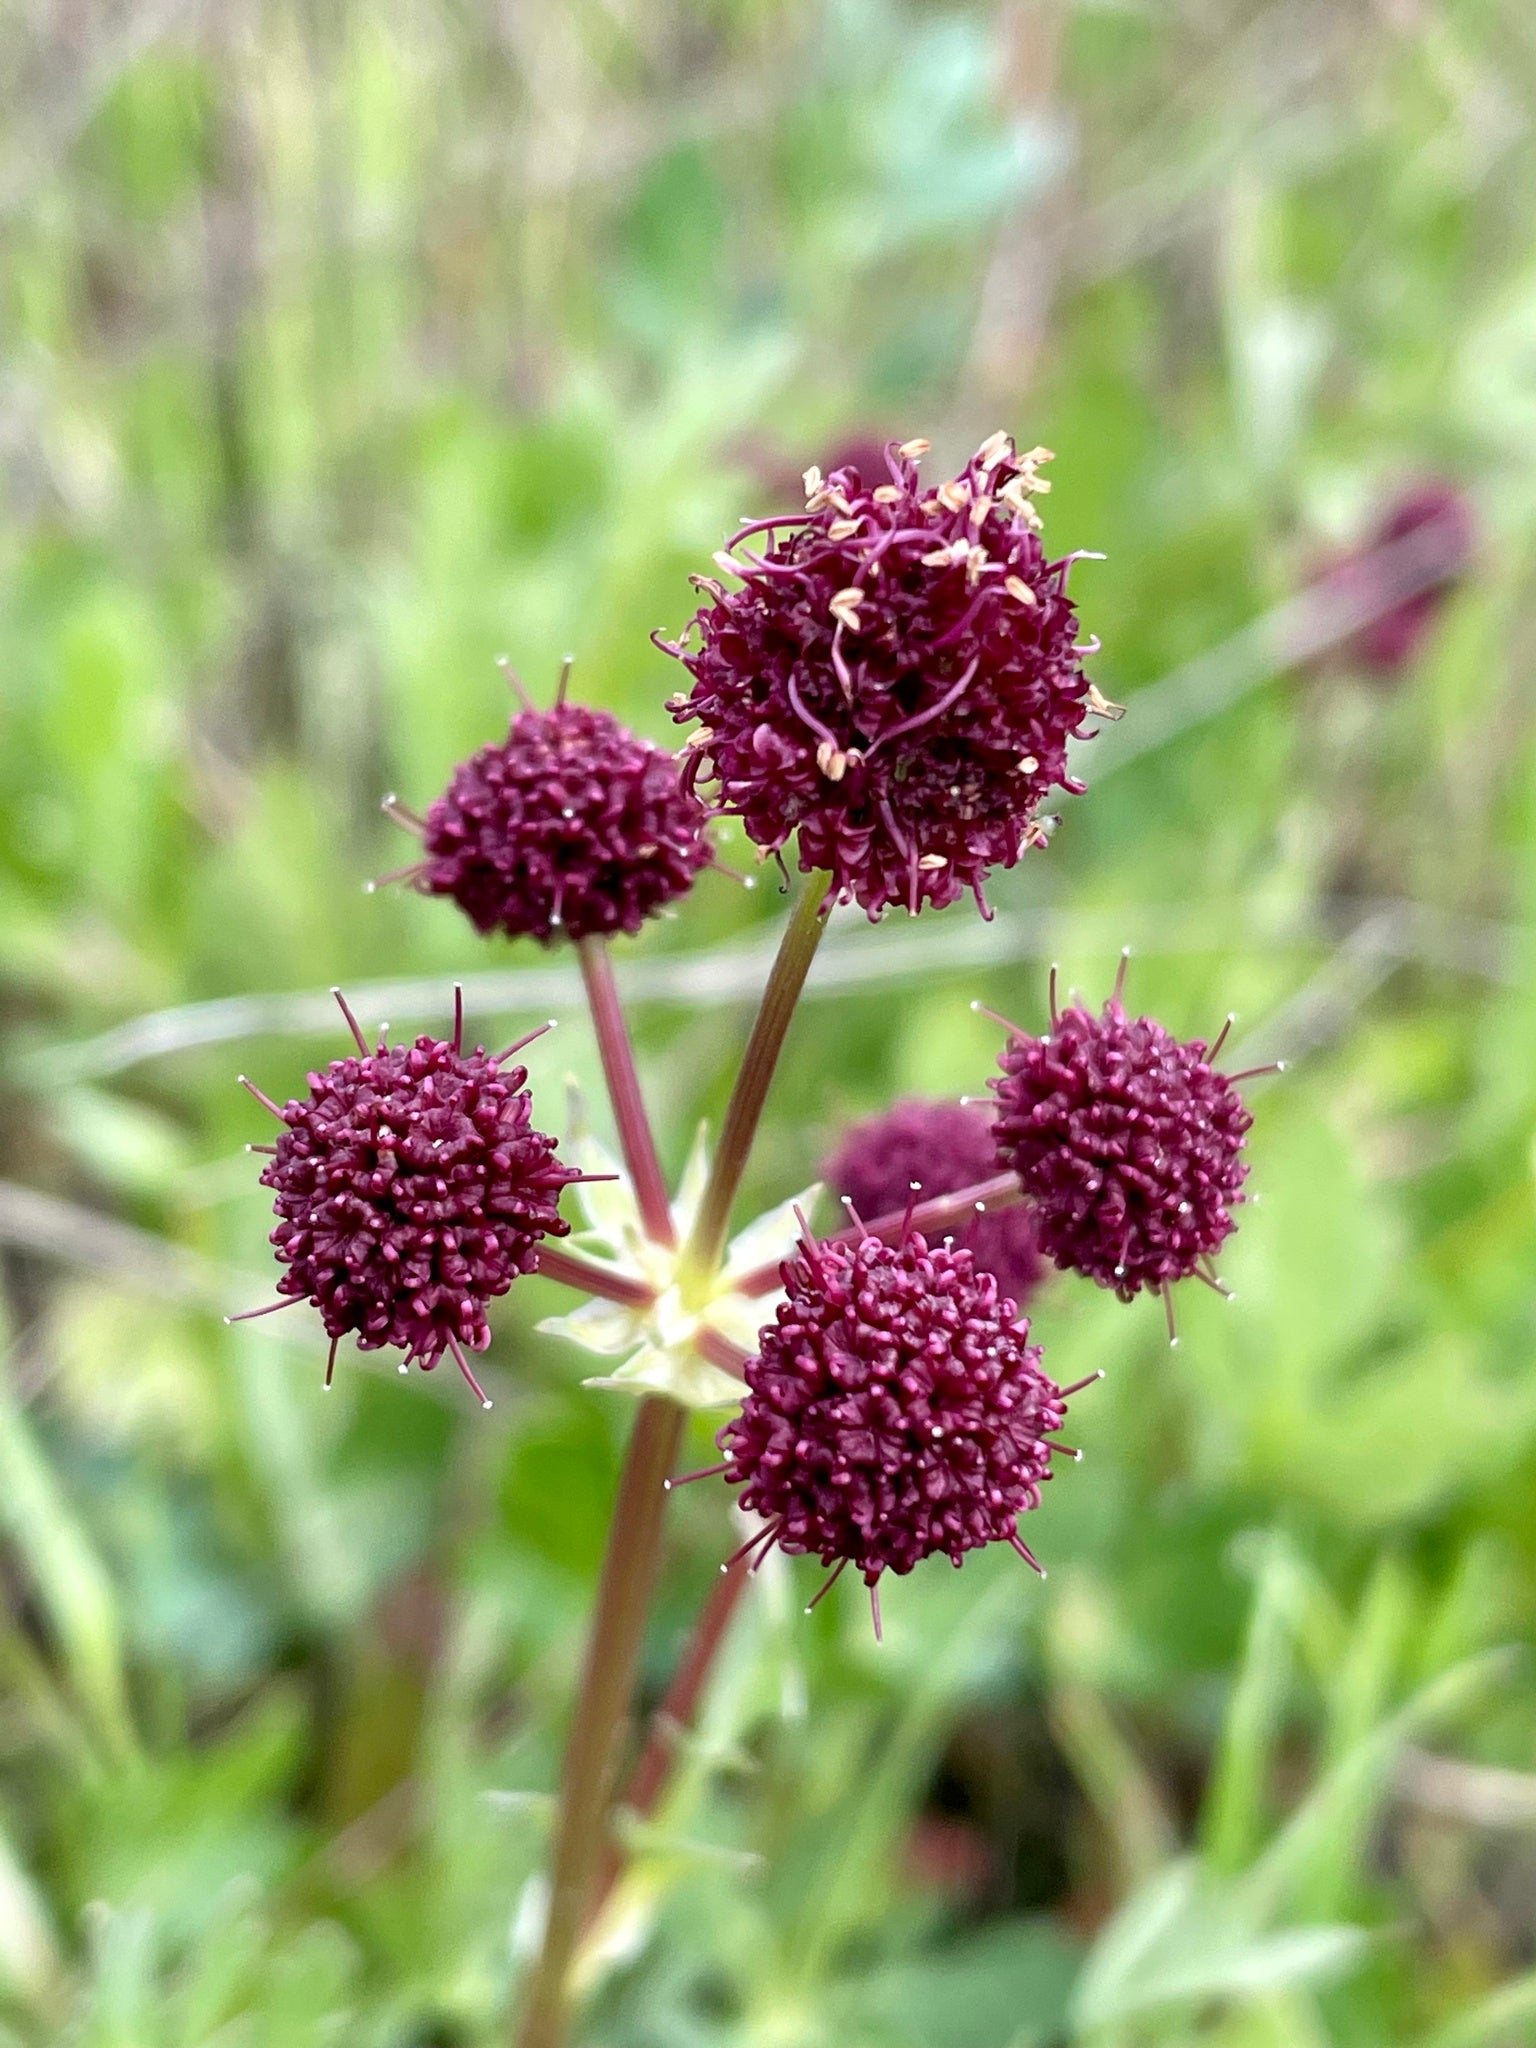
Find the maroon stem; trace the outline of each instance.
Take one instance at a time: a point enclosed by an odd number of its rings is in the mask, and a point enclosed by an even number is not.
[[[674,1466],[687,1414],[664,1396],[643,1401],[629,1445],[609,1531],[587,1651],[563,1766],[544,1934],[515,2035],[516,2048],[563,2048],[571,2018],[571,1966],[609,1839],[611,1797],[621,1736],[630,1715],[646,1617],[662,1549],[664,1483]]]
[[[708,1362],[739,1379],[744,1377],[745,1369],[755,1354],[744,1350],[722,1332],[706,1324],[701,1324],[695,1329],[692,1341],[695,1351]]]
[[[748,1561],[742,1557],[724,1569],[701,1612],[663,1701],[653,1715],[647,1741],[620,1803],[634,1819],[644,1820],[653,1812],[663,1792],[678,1744],[692,1729],[708,1680],[750,1575]],[[609,1839],[594,1890],[591,1917],[595,1919],[619,1878],[624,1861],[618,1842]]]
[[[651,1307],[656,1297],[653,1289],[641,1279],[612,1271],[545,1241],[537,1251],[537,1272],[575,1290],[598,1296],[623,1305],[641,1309]]]
[[[724,1249],[732,1209],[785,1037],[826,923],[824,908],[831,877],[818,872],[808,877],[785,929],[736,1079],[698,1211],[680,1262],[679,1276],[685,1300],[706,1298]]]
[[[899,1243],[908,1227],[929,1236],[956,1228],[973,1220],[979,1208],[991,1214],[1023,1203],[1024,1195],[1014,1175],[1003,1172],[982,1182],[887,1213],[860,1226],[852,1224],[818,1239],[818,1243],[839,1244],[856,1242],[869,1235],[890,1243]],[[773,1292],[782,1284],[781,1261],[757,1268],[738,1281],[733,1291],[752,1298]]]
[[[579,941],[577,952],[624,1160],[633,1186],[642,1227],[653,1242],[670,1247],[676,1241],[668,1194],[639,1085],[631,1042],[622,1010],[606,941],[595,934]]]

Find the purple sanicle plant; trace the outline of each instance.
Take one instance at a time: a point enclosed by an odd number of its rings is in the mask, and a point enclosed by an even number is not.
[[[343,1003],[357,1045],[283,1108],[253,1090],[284,1127],[261,1178],[276,1196],[280,1301],[312,1301],[335,1345],[347,1333],[431,1369],[449,1352],[484,1400],[466,1359],[489,1342],[488,1304],[532,1271],[591,1298],[554,1327],[592,1350],[629,1359],[597,1382],[640,1397],[616,1499],[562,1768],[540,1937],[515,2030],[516,2048],[564,2048],[575,2011],[581,1945],[622,1866],[617,1775],[688,1409],[731,1401],[716,1467],[754,1527],[703,1614],[671,1699],[692,1711],[749,1574],[771,1550],[819,1557],[835,1577],[853,1565],[877,1602],[881,1577],[1003,1541],[1040,1569],[1017,1527],[1050,1477],[1070,1389],[1053,1382],[1020,1308],[1046,1257],[1128,1295],[1207,1268],[1240,1197],[1248,1113],[1210,1051],[1120,1007],[1056,1012],[1039,1040],[1010,1026],[992,1106],[908,1102],[848,1133],[826,1169],[853,1219],[818,1238],[792,1203],[732,1236],[732,1217],[770,1085],[833,904],[920,912],[971,895],[986,915],[986,877],[1048,840],[1047,795],[1077,789],[1066,750],[1097,718],[1119,715],[1085,676],[1067,557],[1048,558],[1035,505],[1048,452],[996,434],[932,490],[918,478],[925,441],[888,445],[880,475],[807,472],[804,511],[748,523],[716,562],[738,587],[695,577],[706,599],[685,639],[659,643],[689,669],[691,688],[668,708],[696,728],[678,758],[565,695],[568,665],[550,710],[523,699],[506,737],[462,764],[424,816],[385,802],[421,843],[421,859],[398,877],[458,904],[478,932],[574,946],[612,1105],[622,1172],[584,1203],[588,1225],[563,1245],[562,1189],[586,1178],[534,1124],[526,1070],[463,1045],[462,1008],[450,1039],[371,1047]],[[765,858],[791,844],[806,880],[787,920],[712,1153],[697,1151],[675,1194],[664,1180],[608,947],[675,903],[715,859],[705,831],[710,811],[735,817]],[[666,1767],[660,1737],[647,1746],[630,1789],[639,1811],[655,1801]]]

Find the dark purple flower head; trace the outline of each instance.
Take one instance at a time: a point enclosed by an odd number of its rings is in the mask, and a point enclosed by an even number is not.
[[[1385,680],[1400,674],[1414,658],[1458,579],[1466,572],[1476,541],[1476,521],[1470,501],[1458,487],[1444,479],[1428,479],[1403,492],[1390,504],[1359,548],[1337,560],[1325,573],[1326,584],[1338,593],[1374,604],[1391,597],[1394,584],[1413,571],[1421,587],[1383,609],[1351,638],[1347,649],[1364,669]]]
[[[645,919],[690,888],[697,873],[713,857],[704,834],[706,811],[682,781],[675,756],[629,732],[605,711],[561,700],[546,712],[526,707],[513,718],[505,743],[487,747],[461,765],[426,817],[420,887],[427,893],[453,897],[478,930],[549,941],[562,931],[577,939],[619,931],[635,934]]]
[[[829,871],[838,899],[856,901],[874,918],[890,904],[947,906],[970,888],[982,905],[985,876],[1046,837],[1036,809],[1051,788],[1081,789],[1068,773],[1066,744],[1104,702],[1083,675],[1074,608],[1065,591],[1071,560],[1047,561],[1031,496],[1049,487],[1035,472],[1049,451],[1019,455],[1007,435],[993,434],[956,478],[925,491],[916,464],[927,443],[890,444],[878,478],[853,469],[807,473],[805,514],[747,525],[717,561],[745,584],[732,592],[710,577],[693,579],[710,600],[695,616],[699,645],[658,641],[691,671],[693,688],[670,705],[679,722],[700,721],[691,741],[691,774],[712,779],[720,812],[740,817],[755,844],[775,854],[797,833],[800,869]]]
[[[992,1114],[980,1104],[910,1098],[850,1129],[819,1175],[838,1195],[847,1197],[867,1222],[904,1209],[915,1184],[921,1199],[955,1192],[987,1180],[997,1172]],[[1029,1207],[1020,1204],[980,1216],[956,1230],[956,1242],[971,1252],[978,1270],[992,1274],[1003,1294],[1022,1306],[1039,1286],[1042,1266]]]
[[[274,1110],[285,1126],[260,1181],[274,1192],[278,1223],[270,1238],[285,1270],[277,1285],[285,1301],[309,1300],[318,1310],[333,1347],[350,1332],[365,1351],[394,1346],[429,1372],[448,1349],[483,1402],[463,1353],[488,1346],[487,1304],[534,1267],[540,1239],[569,1232],[557,1206],[562,1188],[582,1176],[557,1158],[555,1140],[532,1127],[526,1069],[501,1065],[520,1045],[493,1059],[484,1050],[422,1036],[410,1045],[368,1047],[343,1003],[359,1049],[309,1077],[309,1094]]]
[[[745,1372],[748,1393],[741,1413],[719,1433],[728,1482],[742,1487],[741,1504],[768,1522],[760,1541],[794,1554],[817,1554],[827,1566],[855,1565],[871,1587],[887,1568],[901,1574],[937,1551],[959,1565],[968,1550],[1001,1539],[1021,1549],[1016,1518],[1038,1504],[1040,1486],[1050,1475],[1050,1435],[1064,1421],[1064,1396],[1043,1372],[1026,1323],[966,1250],[928,1244],[916,1232],[894,1247],[869,1235],[855,1242],[804,1243],[783,1268],[787,1296]]]
[[[1012,1035],[1000,1056],[995,1134],[998,1161],[1017,1176],[1034,1210],[1040,1249],[1062,1269],[1081,1273],[1129,1300],[1142,1289],[1159,1290],[1202,1269],[1230,1235],[1247,1168],[1241,1153],[1252,1120],[1232,1082],[1210,1064],[1222,1043],[1180,1042],[1151,1017],[1128,1018],[1116,993],[1097,1016],[1075,1005],[1053,1015],[1052,1029],[1044,1036]]]

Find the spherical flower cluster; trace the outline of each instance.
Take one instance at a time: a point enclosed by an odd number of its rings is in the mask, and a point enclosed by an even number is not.
[[[1214,1069],[1205,1041],[1180,1042],[1151,1017],[1129,1018],[1116,997],[1097,1016],[1076,1005],[1054,1015],[1046,1036],[1011,1035],[1000,1058],[995,1133],[998,1160],[1018,1177],[1034,1211],[1040,1249],[1060,1267],[1083,1274],[1126,1299],[1200,1272],[1235,1227],[1232,1214],[1247,1174],[1242,1145],[1252,1120],[1231,1080]]]
[[[1049,487],[1036,472],[1049,450],[1020,455],[1002,433],[993,435],[954,478],[926,491],[917,476],[922,441],[887,449],[883,480],[854,469],[807,473],[805,514],[748,524],[716,560],[743,588],[695,577],[709,601],[695,616],[698,645],[659,640],[692,674],[692,690],[672,700],[673,716],[701,727],[690,739],[692,777],[713,780],[719,812],[737,816],[756,845],[775,854],[797,833],[800,869],[829,871],[835,894],[878,917],[889,904],[946,906],[971,889],[984,910],[983,881],[1046,837],[1036,809],[1050,789],[1081,790],[1067,768],[1067,743],[1105,703],[1084,676],[1066,560],[1047,561],[1031,497]]]
[[[816,1554],[828,1566],[855,1565],[871,1587],[887,1568],[901,1574],[937,1551],[959,1564],[968,1550],[1001,1539],[1022,1550],[1016,1519],[1038,1503],[1040,1485],[1050,1476],[1050,1435],[1064,1421],[1064,1396],[1042,1371],[1025,1323],[965,1249],[927,1245],[915,1231],[895,1247],[869,1235],[856,1242],[804,1243],[784,1268],[786,1296],[745,1373],[748,1391],[741,1413],[719,1433],[729,1483],[742,1487],[741,1505],[766,1519],[762,1542],[793,1554]]]
[[[987,1180],[998,1172],[992,1114],[978,1103],[910,1098],[848,1130],[818,1176],[840,1196],[846,1196],[866,1222],[904,1209],[914,1188],[922,1199],[951,1193]],[[981,1215],[956,1229],[956,1242],[971,1252],[978,1270],[994,1275],[1002,1294],[1023,1306],[1038,1286],[1043,1268],[1028,1205],[1017,1204]]]
[[[461,766],[426,817],[419,885],[428,894],[453,897],[478,930],[549,941],[562,931],[575,939],[618,931],[634,934],[646,919],[685,891],[712,856],[704,831],[706,811],[682,781],[674,756],[626,730],[608,712],[561,700],[546,712],[526,707],[513,718],[505,743],[486,747]]]
[[[352,1331],[364,1351],[393,1345],[427,1371],[449,1350],[483,1402],[463,1354],[486,1349],[490,1337],[485,1305],[535,1266],[539,1241],[569,1232],[557,1206],[562,1188],[581,1176],[558,1159],[554,1140],[533,1127],[526,1069],[502,1064],[519,1046],[496,1058],[430,1037],[372,1050],[357,1031],[358,1051],[309,1076],[309,1095],[276,1111],[285,1126],[260,1181],[274,1192],[278,1223],[270,1237],[283,1267],[279,1295],[313,1303],[333,1344]]]

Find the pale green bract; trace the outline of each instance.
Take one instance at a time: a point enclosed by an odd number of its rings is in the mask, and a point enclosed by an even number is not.
[[[643,1310],[595,1297],[567,1314],[541,1320],[539,1331],[563,1337],[601,1358],[622,1360],[611,1371],[586,1379],[585,1385],[637,1395],[662,1394],[688,1408],[711,1409],[737,1405],[743,1396],[742,1382],[700,1355],[693,1342],[700,1327],[711,1328],[748,1353],[756,1353],[759,1331],[772,1320],[782,1292],[746,1297],[735,1286],[750,1273],[789,1255],[801,1233],[795,1210],[807,1213],[821,1191],[818,1184],[759,1216],[732,1239],[714,1292],[699,1309],[686,1307],[675,1281],[680,1249],[660,1246],[645,1236],[629,1176],[589,1128],[581,1095],[572,1085],[568,1090],[571,1130],[562,1152],[584,1173],[614,1177],[584,1183],[572,1190],[584,1218],[570,1240],[586,1259],[614,1274],[643,1280],[656,1291],[656,1300]],[[671,1205],[678,1247],[687,1242],[708,1175],[706,1136],[701,1126]]]

